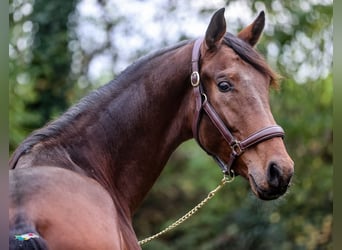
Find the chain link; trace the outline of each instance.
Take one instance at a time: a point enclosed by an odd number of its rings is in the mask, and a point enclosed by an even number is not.
[[[203,207],[209,200],[215,196],[215,195],[225,184],[233,181],[235,177],[234,172],[232,172],[232,177],[225,175],[221,181],[221,182],[215,189],[208,193],[207,197],[204,199],[192,209],[182,217],[167,227],[163,230],[149,237],[139,241],[139,245],[142,245],[159,237],[167,232],[172,230],[184,222],[196,213],[197,213],[199,209]]]

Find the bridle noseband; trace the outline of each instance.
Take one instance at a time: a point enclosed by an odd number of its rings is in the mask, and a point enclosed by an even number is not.
[[[192,53],[192,66],[191,83],[193,87],[194,94],[196,101],[195,111],[192,128],[194,137],[203,150],[213,157],[218,164],[225,175],[234,175],[232,168],[235,159],[243,153],[249,148],[263,141],[276,137],[284,137],[285,134],[283,129],[277,125],[268,126],[250,135],[245,139],[240,141],[232,135],[229,129],[224,123],[208,100],[203,88],[200,78],[199,68],[200,56],[200,49],[203,39],[204,38],[200,38],[195,41]],[[218,130],[232,150],[228,161],[226,165],[218,156],[211,153],[201,144],[199,136],[199,127],[201,119],[202,109],[207,114],[213,124]]]

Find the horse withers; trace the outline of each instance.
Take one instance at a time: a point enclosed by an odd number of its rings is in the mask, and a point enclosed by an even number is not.
[[[223,8],[213,15],[203,39],[185,41],[142,58],[129,67],[114,80],[91,93],[56,120],[31,134],[15,151],[10,161],[10,249],[33,249],[141,249],[131,223],[133,215],[160,174],[172,152],[185,140],[195,138],[203,149],[216,160],[224,173],[239,175],[248,180],[251,188],[257,197],[267,200],[277,198],[287,191],[294,169],[294,165],[286,150],[283,140],[284,132],[276,123],[272,115],[269,103],[269,89],[277,84],[277,76],[254,48],[262,33],[265,21],[264,11],[250,25],[243,29],[235,36],[227,32]]]

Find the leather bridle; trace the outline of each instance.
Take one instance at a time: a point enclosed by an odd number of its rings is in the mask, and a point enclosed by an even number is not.
[[[224,174],[233,176],[235,171],[231,170],[235,160],[249,148],[263,141],[276,137],[284,137],[285,134],[283,129],[277,125],[268,126],[250,135],[242,141],[238,140],[224,123],[210,103],[203,89],[202,83],[200,79],[199,67],[200,57],[201,55],[200,48],[204,38],[200,38],[195,41],[192,53],[192,66],[191,83],[193,87],[194,94],[196,101],[196,105],[192,128],[194,137],[203,150],[213,157],[218,164]],[[202,110],[205,112],[213,124],[218,130],[230,147],[231,151],[229,159],[227,163],[223,162],[220,157],[209,152],[202,144],[199,137],[199,129],[201,118]]]

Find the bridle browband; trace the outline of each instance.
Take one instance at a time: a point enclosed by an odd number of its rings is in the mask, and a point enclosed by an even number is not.
[[[194,137],[203,150],[213,157],[225,175],[234,175],[234,171],[232,169],[233,164],[236,159],[249,148],[263,141],[276,137],[284,137],[285,134],[283,129],[277,125],[268,126],[250,135],[245,139],[240,141],[231,133],[229,129],[224,123],[208,100],[207,96],[204,92],[200,78],[199,67],[201,53],[200,52],[200,48],[204,38],[200,38],[195,41],[192,53],[192,66],[191,83],[193,87],[194,95],[196,100],[196,104],[192,128]],[[200,141],[199,134],[199,128],[201,119],[202,109],[207,114],[213,124],[218,130],[230,147],[231,151],[229,161],[225,164],[218,156],[213,154],[206,150]]]

